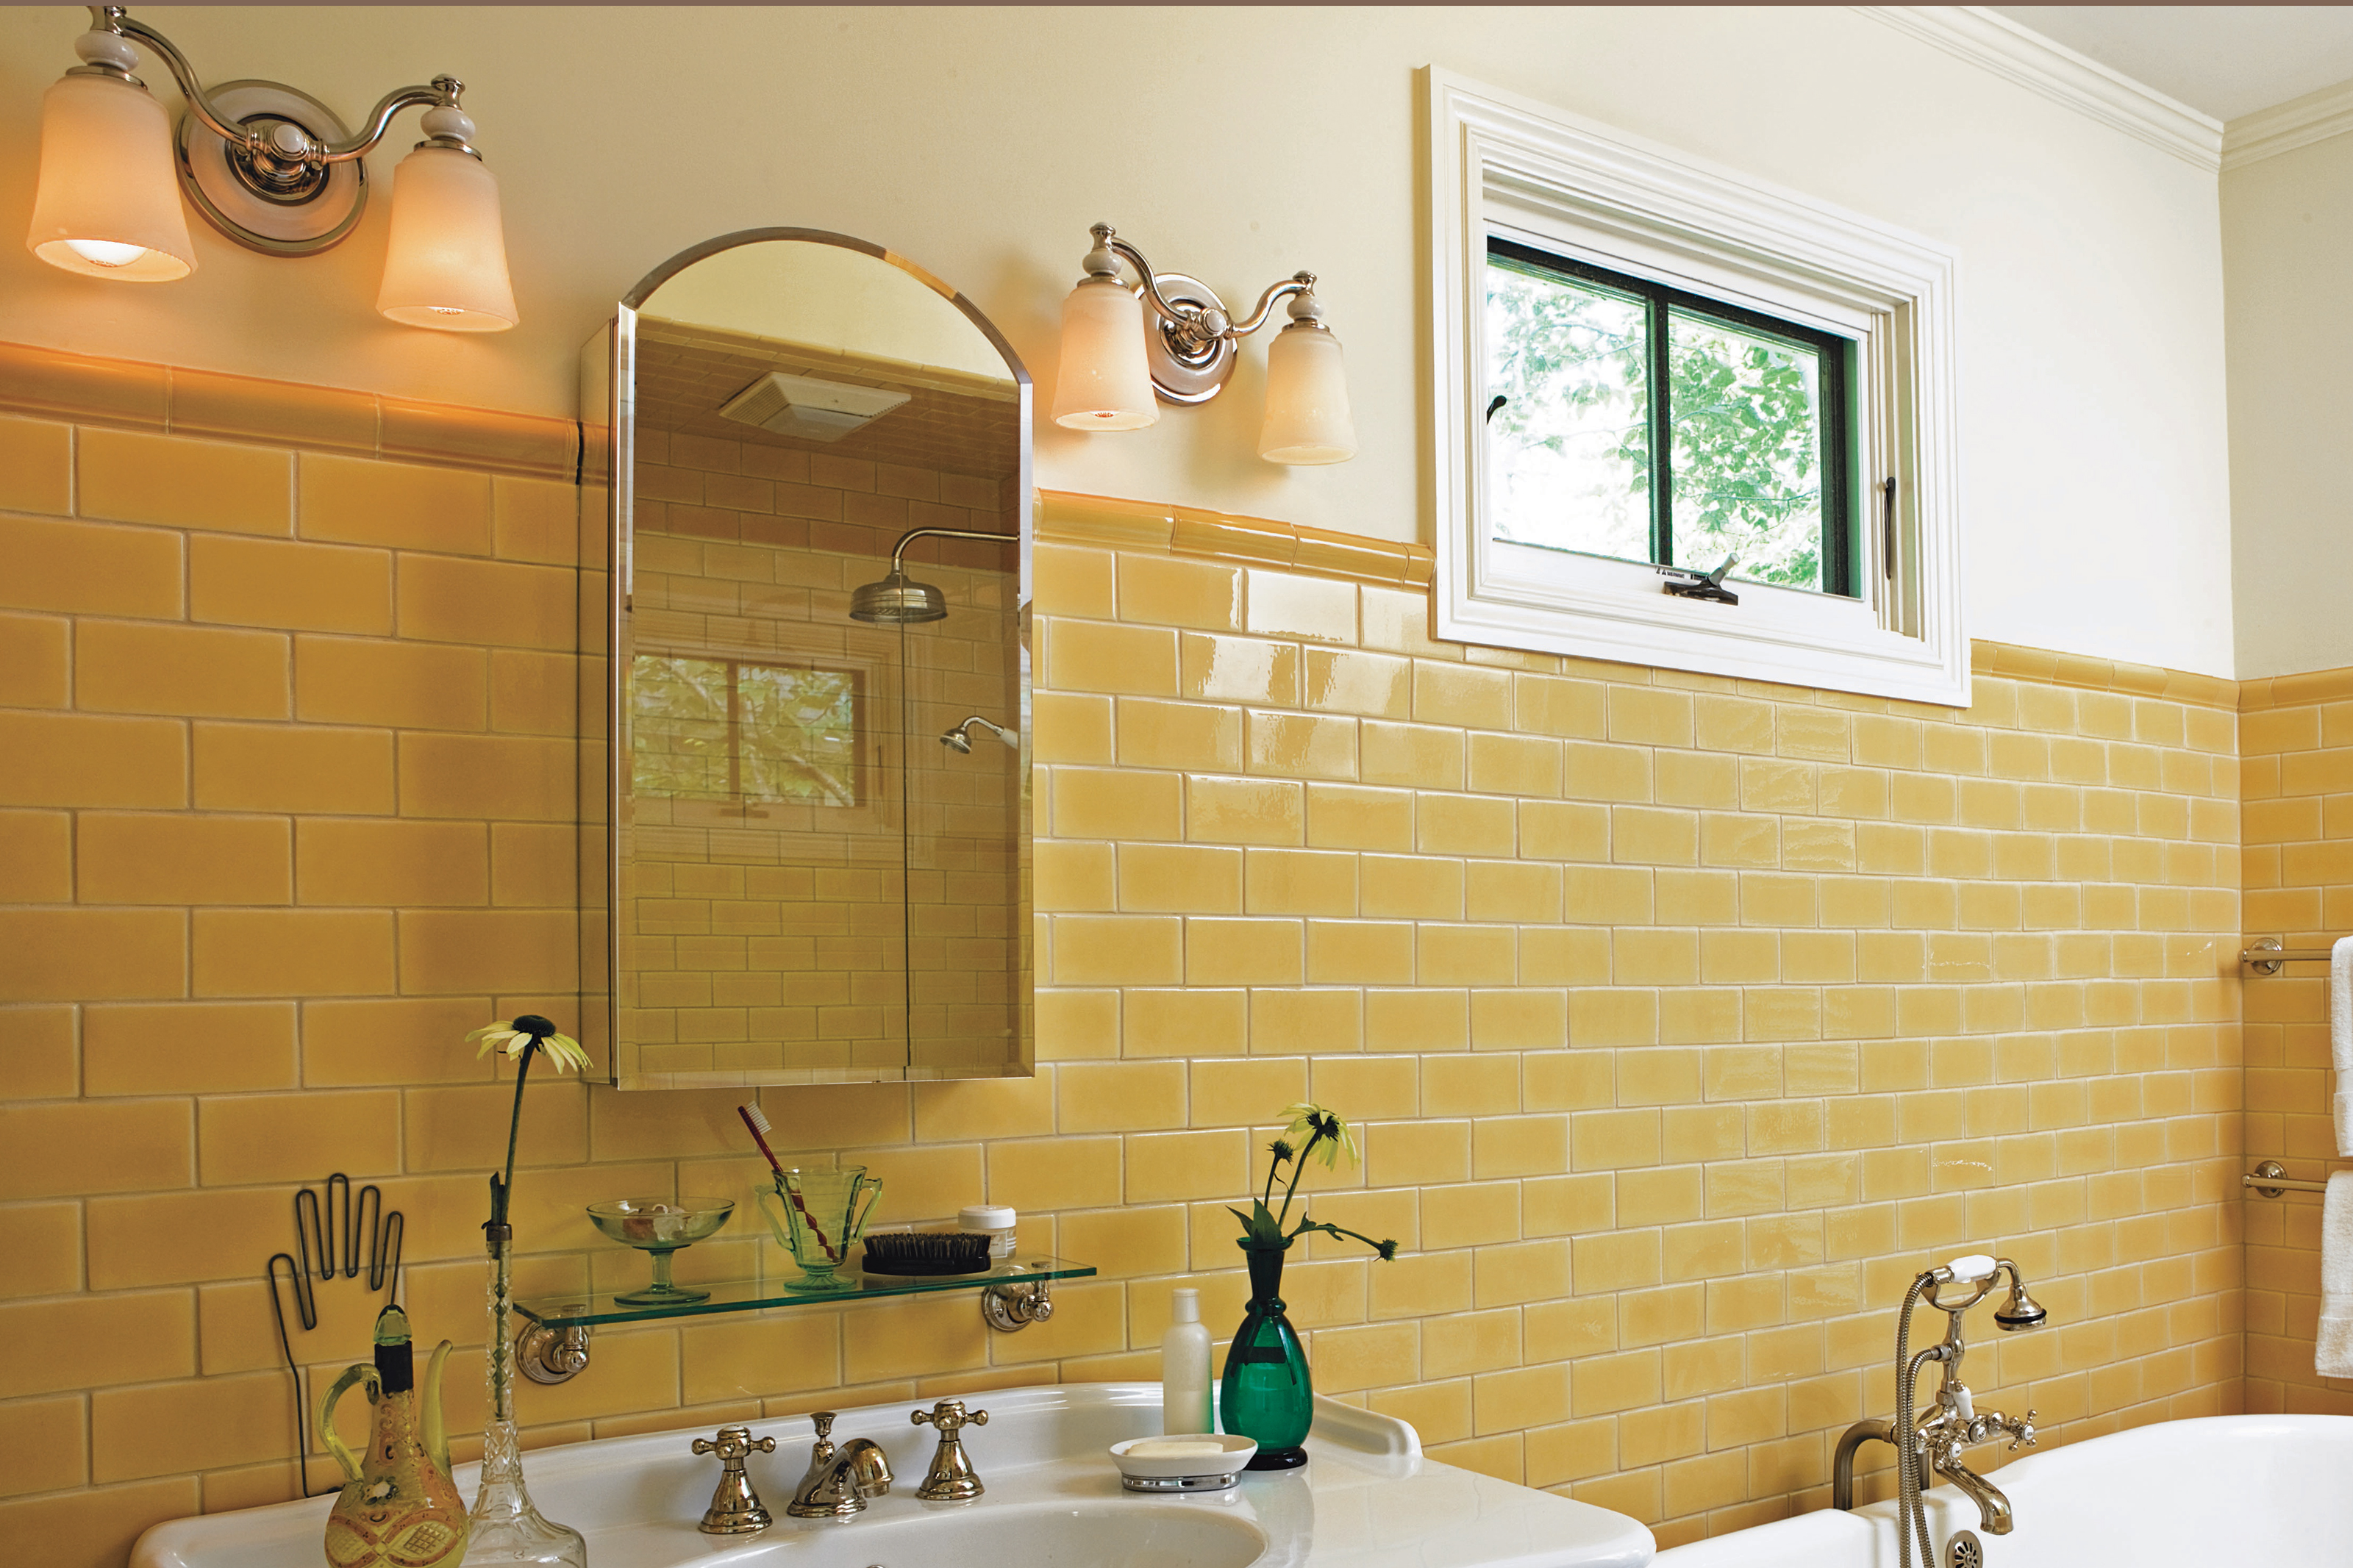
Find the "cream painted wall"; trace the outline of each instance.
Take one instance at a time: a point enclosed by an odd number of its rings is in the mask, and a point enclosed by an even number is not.
[[[2353,491],[2348,488],[2345,458],[2353,433],[2353,137],[2341,136],[2232,170],[2221,179],[2223,254],[2229,291],[2227,314],[2238,675],[2244,679],[2353,665],[2353,614],[2347,611],[2343,587],[2353,576]]]
[[[1338,469],[1280,470],[1253,456],[1264,349],[1254,343],[1227,395],[1129,437],[1039,432],[1042,486],[1192,503],[1392,538],[1428,537],[1414,68],[1433,62],[1936,237],[1963,256],[1964,449],[1974,636],[2219,674],[2232,673],[2220,258],[2214,179],[1847,8],[859,9],[141,7],[216,77],[280,77],[354,114],[389,86],[448,69],[466,79],[483,147],[504,182],[522,329],[493,339],[443,337],[385,324],[370,312],[385,232],[382,206],[332,258],[297,265],[253,258],[199,227],[200,273],[147,291],[71,278],[0,245],[0,339],[542,412],[571,413],[574,353],[611,300],[667,255],[712,234],[771,223],[831,228],[886,243],[956,285],[992,315],[1048,388],[1059,310],[1097,218],[1115,223],[1164,268],[1198,273],[1239,300],[1301,266],[1313,268],[1348,351],[1362,453]],[[71,58],[78,8],[0,8],[0,213],[13,226],[30,209],[38,93]],[[411,138],[410,121],[375,163],[380,179]]]

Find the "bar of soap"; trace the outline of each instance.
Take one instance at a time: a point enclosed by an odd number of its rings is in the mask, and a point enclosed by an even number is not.
[[[1140,1440],[1125,1450],[1129,1457],[1142,1458],[1171,1458],[1222,1456],[1227,1451],[1222,1444],[1210,1440],[1197,1438],[1164,1437]]]

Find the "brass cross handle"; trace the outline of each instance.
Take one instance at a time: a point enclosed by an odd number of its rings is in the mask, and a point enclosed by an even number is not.
[[[966,1411],[959,1400],[941,1400],[929,1413],[919,1409],[911,1412],[911,1424],[934,1426],[941,1438],[918,1498],[925,1501],[962,1501],[979,1497],[985,1489],[961,1444],[960,1430],[966,1426],[985,1426],[988,1418],[986,1410]]]
[[[754,1452],[773,1453],[777,1446],[773,1436],[753,1439],[748,1427],[738,1426],[720,1427],[714,1439],[694,1438],[691,1449],[696,1455],[714,1455],[726,1463],[739,1463]]]
[[[754,1439],[747,1426],[730,1426],[720,1428],[713,1438],[693,1438],[691,1450],[697,1455],[714,1455],[723,1460],[723,1469],[710,1505],[697,1527],[705,1534],[727,1536],[754,1534],[769,1527],[774,1521],[757,1495],[744,1468],[744,1459],[754,1452],[774,1453],[776,1446],[773,1436]]]
[[[986,1426],[989,1417],[986,1410],[977,1410],[967,1413],[959,1400],[941,1400],[929,1413],[920,1409],[911,1412],[911,1425],[931,1424],[944,1434],[953,1434],[967,1425]]]

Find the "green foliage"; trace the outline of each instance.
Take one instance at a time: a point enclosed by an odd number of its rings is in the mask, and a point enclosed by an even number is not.
[[[1354,1132],[1337,1114],[1317,1105],[1303,1103],[1286,1108],[1287,1134],[1308,1133],[1306,1142],[1295,1150],[1286,1135],[1268,1144],[1271,1163],[1263,1194],[1253,1199],[1250,1214],[1228,1206],[1243,1228],[1237,1246],[1284,1248],[1299,1235],[1314,1232],[1361,1241],[1385,1261],[1394,1261],[1398,1245],[1396,1241],[1374,1239],[1327,1223],[1314,1221],[1303,1207],[1301,1221],[1286,1232],[1284,1226],[1296,1188],[1309,1159],[1317,1158],[1330,1170],[1343,1154],[1353,1163],[1362,1157]],[[1273,1188],[1287,1163],[1292,1169],[1279,1211],[1270,1206]]]
[[[1487,419],[1492,442],[1510,477],[1513,504],[1497,517],[1498,532],[1519,542],[1643,560],[1650,559],[1649,365],[1645,343],[1646,307],[1639,300],[1492,265],[1488,271],[1489,386],[1508,400]],[[1542,452],[1551,463],[1515,460]]]
[[[1736,574],[1750,580],[1812,589],[1821,587],[1822,483],[1819,419],[1819,355],[1729,327],[1670,313],[1669,347],[1677,563],[1707,569],[1730,553],[1740,557]]]

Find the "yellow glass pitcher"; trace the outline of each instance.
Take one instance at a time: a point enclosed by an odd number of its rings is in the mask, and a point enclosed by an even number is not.
[[[415,1381],[409,1325],[398,1306],[385,1306],[375,1322],[374,1363],[353,1363],[339,1375],[322,1402],[317,1423],[322,1444],[349,1478],[330,1513],[324,1542],[325,1560],[331,1568],[452,1568],[463,1559],[468,1535],[468,1510],[452,1479],[441,1398],[441,1373],[452,1345],[445,1339],[433,1353],[419,1401]],[[365,1458],[356,1458],[332,1424],[338,1399],[355,1384],[362,1384],[375,1413]]]

